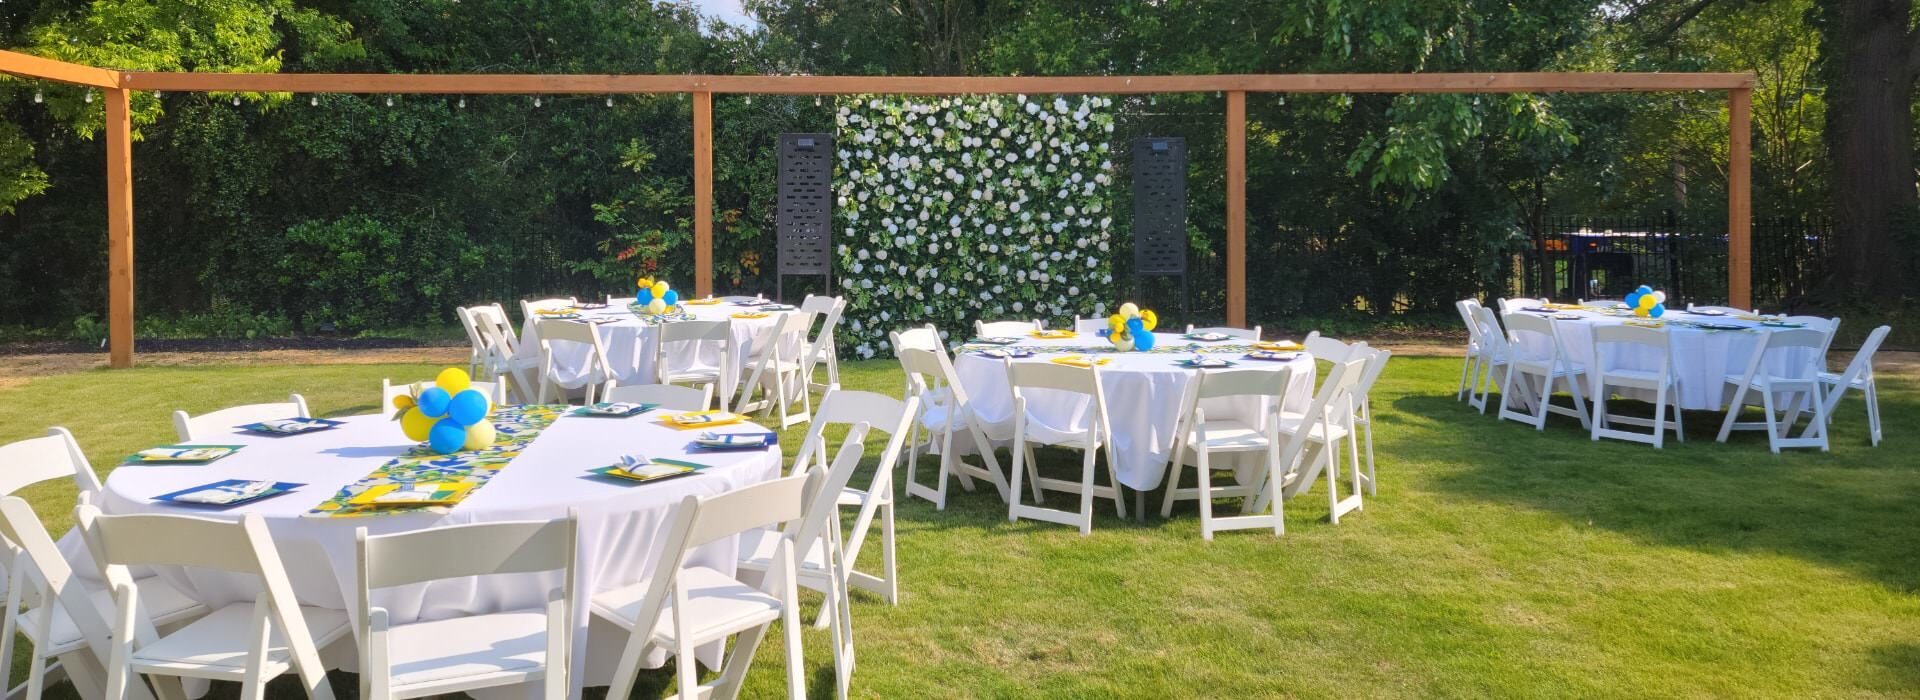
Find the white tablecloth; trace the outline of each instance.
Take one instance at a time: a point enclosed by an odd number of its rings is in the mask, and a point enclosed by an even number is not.
[[[109,513],[172,513],[224,517],[256,512],[265,518],[299,599],[304,604],[351,611],[357,598],[355,528],[381,534],[468,523],[564,518],[571,507],[579,510],[578,592],[575,685],[605,685],[612,666],[581,671],[589,654],[584,603],[591,594],[639,581],[653,574],[662,523],[671,509],[689,494],[710,496],[779,476],[780,450],[695,452],[687,447],[694,434],[652,422],[672,412],[657,411],[631,418],[560,417],[494,477],[448,513],[349,518],[304,517],[316,504],[402,453],[410,445],[395,422],[376,416],[349,417],[338,429],[284,437],[266,437],[238,431],[201,440],[202,444],[246,444],[239,453],[204,466],[122,466],[109,474],[102,509]],[[388,609],[397,623],[543,606],[547,592],[562,582],[556,574],[533,574],[448,580],[376,591],[372,604]],[[309,484],[295,492],[220,512],[151,501],[155,496],[227,478],[268,479]],[[589,476],[585,470],[617,462],[622,453],[682,458],[711,467],[699,474],[651,484],[624,485]],[[256,589],[246,578],[212,571],[179,569],[160,572],[189,595],[213,605],[253,599]],[[729,537],[693,552],[688,563],[735,571],[736,545]],[[71,534],[60,545],[82,572],[95,572],[82,544]],[[713,428],[717,432],[764,432],[752,423]],[[620,650],[623,639],[594,639],[594,646]]]
[[[1106,452],[1122,485],[1139,490],[1157,489],[1165,477],[1187,390],[1198,370],[1176,366],[1177,361],[1190,358],[1192,354],[1114,352],[1098,355],[1113,360],[1099,368],[1113,436]],[[955,368],[970,401],[989,433],[997,439],[1010,439],[1012,432],[1012,395],[1003,361],[963,351],[956,357]],[[1036,420],[1065,431],[1083,429],[1091,415],[1091,400],[1064,392],[1037,390],[1028,392],[1030,412]],[[1260,361],[1227,354],[1208,355],[1237,361],[1236,369],[1295,369],[1282,410],[1302,412],[1311,404],[1315,372],[1313,357],[1304,352],[1290,362]],[[1043,349],[1033,357],[1013,362],[1046,362],[1078,348],[1111,344],[1095,334],[1082,334],[1075,338],[1052,340],[1024,339],[1018,345]],[[1257,422],[1264,402],[1250,399],[1220,399],[1201,403],[1209,418],[1235,418]],[[1219,343],[1194,343],[1175,334],[1157,333],[1156,350],[1169,347],[1246,345],[1248,341],[1232,340]],[[1046,348],[1061,348],[1059,352],[1045,352]]]
[[[1758,322],[1725,316],[1719,317],[1689,314],[1683,311],[1668,311],[1663,320],[1670,321],[1664,328],[1667,333],[1681,407],[1690,410],[1721,410],[1732,394],[1725,381],[1726,375],[1742,375],[1755,352],[1762,346],[1764,331]],[[1579,317],[1553,320],[1568,359],[1577,367],[1590,369],[1595,356],[1591,329],[1601,325],[1620,325],[1634,318],[1589,311],[1555,311]],[[1623,369],[1658,371],[1658,352],[1650,348],[1622,345],[1609,351]],[[1779,376],[1794,376],[1796,368],[1807,367],[1814,359],[1810,350],[1776,351],[1761,369]],[[1520,334],[1518,351],[1524,356],[1544,358],[1553,348],[1538,334]],[[1742,330],[1711,330],[1682,325],[1697,322],[1740,326]],[[1653,392],[1616,389],[1615,393],[1651,401]],[[1548,314],[1520,311],[1540,316]]]
[[[659,326],[642,320],[627,308],[633,298],[612,300],[608,308],[584,310],[580,314],[587,319],[605,318],[615,321],[596,325],[618,385],[657,384],[655,364]],[[749,310],[728,302],[711,305],[689,305],[682,301],[682,309],[700,321],[733,321],[733,342],[736,349],[736,366],[722,373],[721,396],[733,396],[749,360],[781,313],[804,313],[799,311],[773,312],[760,319],[733,319],[731,315]],[[719,343],[679,343],[679,348],[670,347],[669,365],[673,371],[713,370],[722,363]],[[555,372],[562,384],[579,385],[586,372],[586,362],[591,349],[576,343],[563,343],[555,347]],[[516,358],[538,368],[541,352],[538,333],[531,318],[524,322]],[[797,357],[804,338],[794,334],[786,338],[785,356],[790,359]]]

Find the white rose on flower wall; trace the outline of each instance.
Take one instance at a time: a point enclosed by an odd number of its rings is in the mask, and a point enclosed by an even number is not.
[[[887,332],[924,323],[964,326],[1011,311],[1067,317],[1088,312],[1081,300],[1111,298],[1112,270],[1107,262],[1090,256],[1066,269],[1043,272],[1051,261],[1078,258],[1077,248],[1108,249],[1111,219],[1096,222],[1082,215],[1101,212],[1109,206],[1111,99],[1083,96],[1030,98],[1023,95],[928,98],[860,96],[841,100],[836,121],[841,141],[864,147],[837,151],[836,207],[848,240],[871,242],[867,247],[837,246],[837,266],[848,300],[846,329],[856,356],[873,357],[876,347],[889,351]],[[890,216],[861,219],[862,203],[871,203]],[[1032,223],[1037,213],[1047,235]]]

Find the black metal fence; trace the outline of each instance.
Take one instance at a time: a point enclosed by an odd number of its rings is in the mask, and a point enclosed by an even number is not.
[[[1529,242],[1521,272],[1522,286],[1530,296],[1546,296],[1558,299],[1591,298],[1621,298],[1643,283],[1666,291],[1671,298],[1696,303],[1724,303],[1727,297],[1727,239],[1722,221],[1692,222],[1670,215],[1605,217],[1564,216],[1551,218],[1539,227],[1544,234]],[[1752,284],[1755,304],[1771,308],[1790,307],[1807,295],[1823,276],[1833,231],[1831,221],[1822,217],[1774,217],[1754,219],[1752,226]]]

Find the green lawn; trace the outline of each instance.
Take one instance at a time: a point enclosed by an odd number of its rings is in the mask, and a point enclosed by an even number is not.
[[[902,601],[896,608],[856,593],[857,695],[865,697],[1546,696],[1905,696],[1920,688],[1920,461],[1913,458],[1920,401],[1913,384],[1883,379],[1887,442],[1869,449],[1859,399],[1842,403],[1831,453],[1769,454],[1759,433],[1739,434],[1728,446],[1711,442],[1719,415],[1691,412],[1689,442],[1662,450],[1618,442],[1590,443],[1574,420],[1556,417],[1544,433],[1472,412],[1452,399],[1458,359],[1396,358],[1375,393],[1381,493],[1336,527],[1325,522],[1324,486],[1288,504],[1288,535],[1230,532],[1203,543],[1191,503],[1170,520],[1120,521],[1105,507],[1090,538],[1051,523],[1010,523],[992,490],[960,495],[944,513],[917,499],[900,504]],[[71,428],[102,472],[130,451],[172,439],[168,411],[280,399],[295,389],[326,415],[371,411],[381,376],[423,380],[438,367],[421,365],[160,368],[53,375],[0,391],[0,441],[34,436],[52,424]],[[783,692],[777,638],[762,647],[745,696],[770,698]],[[850,363],[842,374],[850,387],[893,393],[901,386],[894,365]],[[831,695],[831,671],[825,631],[807,630],[807,658],[815,696]],[[58,533],[73,504],[70,485],[28,495]],[[670,674],[660,672],[648,696],[665,692]]]

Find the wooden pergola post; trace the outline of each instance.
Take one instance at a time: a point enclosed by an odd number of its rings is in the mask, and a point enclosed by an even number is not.
[[[1246,155],[1245,151],[1246,129],[1246,92],[1232,91],[1226,94],[1225,138],[1226,258],[1226,316],[1228,326],[1247,327],[1246,290]]]
[[[698,297],[707,297],[714,293],[713,278],[713,154],[712,93],[708,91],[693,92],[693,167],[694,203],[693,207],[695,292]]]
[[[1731,89],[1728,94],[1729,135],[1728,204],[1728,292],[1730,305],[1742,309],[1753,309],[1751,279],[1751,168],[1750,139],[1751,87]]]
[[[106,169],[106,189],[108,228],[109,363],[112,368],[130,368],[133,364],[134,274],[133,195],[130,108],[130,92],[124,89],[103,90],[105,101],[105,128],[107,144]]]

